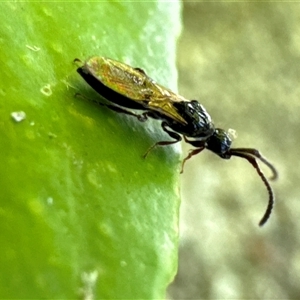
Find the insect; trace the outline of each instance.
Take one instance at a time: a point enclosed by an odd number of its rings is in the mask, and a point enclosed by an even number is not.
[[[125,64],[108,58],[95,56],[90,58],[83,63],[78,59],[73,60],[82,65],[76,70],[90,86],[103,97],[114,104],[106,104],[95,101],[99,104],[117,112],[122,113],[136,117],[139,121],[143,122],[150,118],[160,120],[162,128],[173,140],[169,141],[160,141],[151,146],[144,155],[145,158],[151,150],[158,146],[164,146],[174,144],[181,141],[183,136],[184,141],[195,147],[195,149],[190,150],[189,154],[183,159],[181,173],[183,172],[184,164],[193,156],[199,153],[204,149],[208,149],[224,159],[229,159],[233,156],[244,158],[254,167],[267,189],[269,198],[266,210],[262,218],[259,223],[260,226],[264,225],[269,218],[273,208],[275,198],[273,191],[269,182],[258,165],[257,158],[268,167],[272,173],[270,180],[275,180],[278,176],[276,169],[267,159],[263,157],[259,151],[253,148],[231,148],[232,141],[228,132],[219,128],[215,128],[210,116],[202,105],[197,100],[188,100],[166,88],[158,84],[153,80],[140,68],[134,68]],[[127,109],[139,110],[144,111],[139,114]]]

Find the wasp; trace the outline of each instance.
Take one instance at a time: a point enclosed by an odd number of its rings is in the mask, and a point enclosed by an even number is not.
[[[138,121],[144,122],[149,118],[160,120],[163,131],[167,133],[172,139],[168,141],[158,141],[148,149],[144,155],[145,158],[151,150],[158,146],[167,146],[181,141],[183,136],[184,141],[194,147],[182,161],[181,174],[187,160],[205,149],[209,150],[216,154],[223,159],[229,159],[233,156],[240,157],[247,160],[254,168],[263,182],[268,192],[268,204],[265,212],[258,226],[264,225],[269,218],[273,208],[275,197],[271,185],[258,164],[257,159],[263,163],[271,170],[272,174],[271,180],[275,180],[278,176],[277,170],[257,149],[251,148],[231,148],[232,140],[229,133],[220,128],[216,128],[205,108],[197,100],[188,100],[152,80],[141,68],[135,68],[120,62],[104,57],[96,56],[90,58],[83,63],[78,59],[73,60],[82,65],[76,70],[90,86],[103,97],[114,104],[106,104],[95,101],[99,104],[119,113],[123,113],[137,118]],[[131,110],[143,111],[141,113],[137,113]]]

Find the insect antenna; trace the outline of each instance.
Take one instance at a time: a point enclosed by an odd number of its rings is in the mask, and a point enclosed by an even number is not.
[[[274,194],[269,182],[261,170],[255,158],[258,158],[270,168],[273,174],[271,178],[271,180],[277,179],[278,175],[277,171],[274,166],[263,157],[258,150],[254,149],[242,148],[237,148],[235,149],[230,149],[229,152],[230,155],[244,158],[248,160],[256,170],[259,176],[260,176],[266,187],[269,195],[269,199],[267,208],[264,215],[260,221],[258,226],[262,226],[266,223],[270,216],[273,208],[275,199]]]
[[[272,180],[276,180],[278,177],[278,173],[274,166],[264,157],[261,154],[257,149],[251,148],[234,148],[236,149],[231,149],[231,151],[233,150],[234,152],[245,153],[252,154],[250,155],[254,156],[259,159],[266,165],[267,165],[272,172],[272,176],[268,179]],[[233,153],[232,155],[234,155]]]

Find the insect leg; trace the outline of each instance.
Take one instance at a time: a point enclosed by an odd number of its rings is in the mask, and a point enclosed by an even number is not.
[[[164,146],[173,144],[181,141],[182,139],[180,135],[174,132],[169,130],[167,127],[168,126],[166,122],[162,122],[162,128],[165,132],[169,134],[169,136],[176,140],[174,141],[161,141],[156,143],[149,148],[143,156],[143,158],[146,158],[150,151],[152,151],[155,147],[160,146]]]
[[[116,112],[121,113],[122,113],[136,117],[139,121],[143,122],[147,120],[147,112],[140,114],[136,114],[130,111],[114,105],[104,104],[101,103],[101,105],[105,106],[110,109]]]
[[[204,150],[205,147],[203,145],[203,147],[190,150],[188,155],[183,159],[182,164],[182,165],[180,173],[182,174],[184,169],[184,166],[187,160],[191,158],[193,156],[199,153]]]
[[[81,60],[77,58],[76,57],[73,61],[73,63],[78,63],[83,64]]]
[[[80,97],[86,100],[94,103],[98,105],[104,106],[116,112],[121,113],[122,113],[136,117],[139,121],[143,122],[147,120],[147,112],[140,114],[136,114],[130,111],[114,105],[109,104],[105,104],[100,102],[96,100],[90,99],[79,93],[77,93],[76,92],[75,97]]]

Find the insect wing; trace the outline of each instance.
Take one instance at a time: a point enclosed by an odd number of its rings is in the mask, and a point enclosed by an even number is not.
[[[174,102],[178,102],[187,101],[186,99],[176,94],[162,86],[156,83],[150,79],[149,85],[150,83],[153,91],[153,95],[151,97],[149,103],[148,101],[148,106],[152,109],[157,111],[162,114],[172,118],[172,119],[177,121],[183,124],[187,123],[185,119],[181,116],[177,109],[173,104]]]
[[[146,92],[143,87],[143,83],[145,79],[146,75],[131,67],[124,64],[107,58],[101,57],[91,57],[85,64],[85,66],[91,74],[103,83],[104,85],[118,93],[131,99],[137,101],[144,101]]]
[[[134,101],[136,101],[144,105],[145,109],[158,111],[161,114],[171,118],[181,123],[186,124],[186,122],[171,103],[174,102],[187,101],[186,99],[176,94],[162,86],[157,84],[140,69],[136,69],[122,63],[103,57],[91,57],[85,64],[85,68],[96,78],[102,82],[105,86],[122,95]]]

